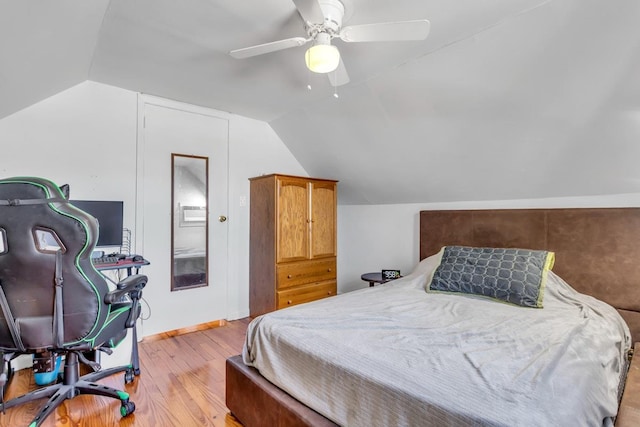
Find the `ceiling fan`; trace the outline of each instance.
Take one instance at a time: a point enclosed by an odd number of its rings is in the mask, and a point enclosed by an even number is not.
[[[305,61],[309,70],[318,73],[326,73],[333,86],[343,85],[349,82],[349,77],[337,47],[331,44],[331,40],[336,37],[345,42],[404,41],[413,40],[424,40],[428,36],[430,28],[430,22],[426,19],[406,21],[378,23],[342,27],[343,19],[351,17],[350,0],[292,0],[305,23],[306,37],[295,37],[234,50],[228,53],[233,57],[239,59],[251,57],[303,45],[313,41],[313,45],[305,52]]]

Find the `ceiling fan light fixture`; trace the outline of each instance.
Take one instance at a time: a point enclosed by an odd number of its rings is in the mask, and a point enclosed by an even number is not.
[[[334,71],[338,67],[340,60],[340,54],[336,46],[330,44],[331,37],[326,33],[322,32],[317,34],[314,45],[307,50],[305,54],[305,61],[308,69],[313,72],[318,73],[328,73]]]
[[[306,51],[305,58],[306,65],[310,71],[317,73],[328,73],[334,71],[338,67],[340,59],[340,55],[336,46],[328,45],[318,44],[311,47]]]

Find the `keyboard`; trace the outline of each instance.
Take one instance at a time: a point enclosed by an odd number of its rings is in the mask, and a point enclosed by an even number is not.
[[[92,261],[94,265],[107,264],[117,264],[119,260],[119,258],[115,256],[102,256],[104,257],[92,258]]]

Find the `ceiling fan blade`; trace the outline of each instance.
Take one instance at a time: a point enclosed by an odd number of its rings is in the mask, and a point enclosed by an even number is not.
[[[339,37],[346,42],[364,42],[387,41],[395,41],[424,40],[428,36],[430,28],[430,22],[427,20],[415,20],[413,21],[407,21],[367,24],[344,27],[340,32]]]
[[[324,15],[320,6],[318,0],[292,0],[298,10],[299,13],[306,24],[322,24],[324,21]]]
[[[236,59],[243,59],[249,57],[260,55],[293,47],[302,46],[310,40],[303,37],[295,37],[293,38],[285,39],[267,43],[244,48],[233,50],[228,53]]]
[[[331,85],[335,87],[343,85],[349,83],[350,79],[343,62],[341,57],[338,66],[336,70],[327,74]]]

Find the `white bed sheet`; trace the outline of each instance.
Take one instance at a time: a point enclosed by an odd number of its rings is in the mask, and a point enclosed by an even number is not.
[[[579,294],[554,274],[549,275],[543,309],[522,308],[472,296],[425,293],[426,279],[436,264],[432,257],[421,263],[411,275],[386,284],[258,316],[249,326],[243,356],[246,364],[256,367],[265,378],[326,417],[343,426],[462,426],[477,425],[514,426],[611,426],[617,410],[620,381],[625,372],[627,352],[631,344],[628,328],[615,309],[591,297]]]

